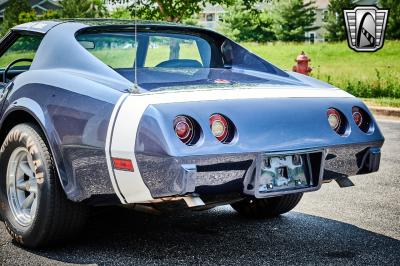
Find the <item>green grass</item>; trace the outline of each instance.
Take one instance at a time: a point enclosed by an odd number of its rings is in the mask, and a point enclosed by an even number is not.
[[[4,69],[8,64],[17,59],[25,58],[26,59],[33,59],[34,55],[35,54],[29,51],[25,52],[26,51],[20,51],[20,52],[5,54],[1,57],[0,58],[0,69]],[[30,65],[30,63],[26,62],[22,62],[16,65],[22,66],[20,65]]]
[[[373,106],[378,106],[393,107],[400,108],[400,99],[398,98],[365,98],[363,99],[368,105]]]
[[[302,50],[311,58],[311,66],[313,67],[312,76],[318,79],[326,81],[359,97],[370,98],[385,97],[400,98],[400,41],[386,41],[384,47],[379,51],[372,53],[361,53],[353,51],[348,47],[346,42],[334,43],[305,44],[289,43],[276,43],[268,44],[246,43],[242,44],[248,49],[283,69],[290,70],[295,63],[294,60]]]

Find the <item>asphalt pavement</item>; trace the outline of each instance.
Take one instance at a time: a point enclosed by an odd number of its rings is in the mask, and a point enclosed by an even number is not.
[[[138,213],[127,210],[105,210],[89,223],[85,230],[76,241],[61,246],[40,250],[25,250],[13,243],[5,230],[3,223],[0,223],[0,265],[50,265],[81,264],[104,265],[194,265],[228,265],[337,264],[400,265],[400,122],[379,120],[379,124],[386,138],[382,158],[380,172],[351,178],[356,186],[348,188],[341,188],[334,182],[324,185],[319,191],[306,194],[294,211],[273,220],[249,220],[239,217],[228,205],[204,212],[187,212],[170,215],[156,216]]]

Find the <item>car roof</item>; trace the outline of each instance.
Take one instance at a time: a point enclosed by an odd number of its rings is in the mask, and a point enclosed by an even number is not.
[[[177,23],[166,22],[160,21],[138,20],[109,19],[58,19],[56,20],[52,20],[38,21],[26,23],[19,25],[14,27],[13,30],[24,31],[28,31],[42,33],[44,34],[54,27],[61,24],[73,23],[77,23],[82,24],[88,27],[116,27],[120,26],[125,27],[133,27],[136,25],[142,27],[151,26],[184,28],[193,29],[204,29],[199,27]]]

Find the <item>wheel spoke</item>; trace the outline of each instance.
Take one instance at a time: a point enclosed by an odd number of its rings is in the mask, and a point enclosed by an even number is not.
[[[31,207],[35,199],[35,196],[32,192],[23,202],[21,206],[22,209],[27,209]]]
[[[31,180],[28,181],[30,185],[29,184],[29,188],[28,191],[37,195],[38,191],[38,187],[37,183],[35,179]]]
[[[31,207],[30,214],[31,218],[33,219],[35,215],[36,211],[37,203],[37,197],[35,197]]]
[[[20,162],[19,166],[21,170],[22,170],[24,174],[28,176],[30,178],[34,178],[34,174],[28,163],[26,161],[24,162]]]
[[[27,182],[29,181],[20,180],[18,181],[17,182],[17,188],[24,191],[27,191]]]

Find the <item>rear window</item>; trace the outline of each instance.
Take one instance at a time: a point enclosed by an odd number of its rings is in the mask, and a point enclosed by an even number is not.
[[[210,63],[209,60],[210,48],[209,44],[199,38],[192,37],[190,38],[186,38],[171,36],[150,36],[149,40],[149,44],[147,54],[144,66],[147,67],[154,67],[161,66],[171,60],[188,62],[199,67],[209,67]],[[203,61],[201,57],[200,53],[207,55],[207,61]],[[199,49],[198,43],[201,43],[202,47],[202,50]]]
[[[96,57],[111,67],[115,69],[133,68],[136,62],[138,68],[162,68],[166,67],[173,68],[184,68],[188,67],[201,68],[210,68],[211,58],[211,46],[205,39],[195,36],[183,34],[159,33],[141,32],[135,37],[133,33],[129,32],[111,32],[107,33],[91,33],[78,35],[77,39],[81,45]],[[137,62],[135,60],[137,55]]]
[[[288,75],[284,72],[230,40],[216,33],[199,30],[189,31],[164,29],[154,30],[140,27],[135,37],[134,31],[125,29],[117,31],[107,31],[101,32],[88,30],[77,35],[78,42],[88,51],[128,80],[137,82],[141,88],[149,91],[162,90],[175,90],[192,88],[239,86],[246,84],[274,83],[266,73],[288,77]]]
[[[99,33],[95,34],[83,34],[78,36],[77,39],[81,45],[96,57],[109,66],[113,68],[132,68],[134,64],[136,53],[137,44],[132,34],[114,33]]]

